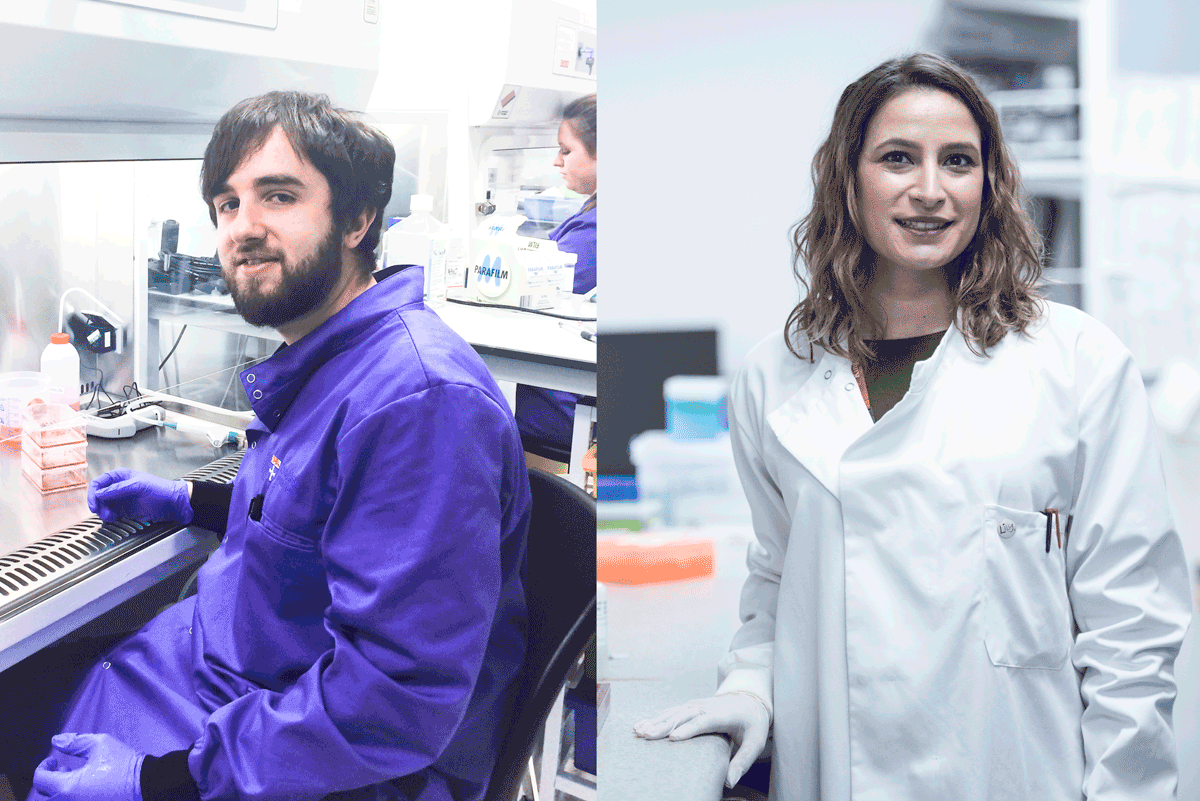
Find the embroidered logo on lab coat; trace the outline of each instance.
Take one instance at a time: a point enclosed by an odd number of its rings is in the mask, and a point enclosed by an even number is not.
[[[277,469],[281,468],[281,463],[277,456],[272,455],[271,460],[271,468],[269,468],[269,480],[273,480],[275,476]]]

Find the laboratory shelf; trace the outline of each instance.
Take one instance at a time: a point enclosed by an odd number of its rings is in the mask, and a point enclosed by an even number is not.
[[[1049,107],[1078,106],[1081,102],[1081,94],[1078,89],[1019,89],[1017,90],[997,90],[989,93],[988,98],[997,109],[1023,107]]]
[[[1080,0],[953,0],[953,4],[963,8],[1013,13],[1017,14],[1075,20],[1081,19],[1083,7]]]
[[[1084,281],[1083,271],[1078,268],[1067,267],[1063,268],[1048,267],[1043,269],[1042,274],[1043,281],[1049,284],[1068,286],[1079,286],[1083,285]]]
[[[470,306],[450,303],[434,311],[479,354],[496,379],[593,396],[596,392],[596,344],[581,337],[579,325],[544,316],[493,307]]]
[[[1024,158],[1019,160],[1022,185],[1027,195],[1056,197],[1071,200],[1081,199],[1084,169],[1080,159],[1042,159]]]
[[[191,325],[239,335],[255,337],[281,343],[282,337],[273,328],[250,326],[237,314],[232,298],[228,295],[186,294],[171,294],[151,289],[148,293],[148,322],[152,325],[167,323],[178,325]]]
[[[1019,159],[1022,180],[1083,180],[1084,170],[1081,160],[1077,158],[1045,159],[1029,158]]]
[[[1194,192],[1200,192],[1200,170],[1140,170],[1118,169],[1103,171],[1099,170],[1095,173],[1096,177],[1119,185],[1115,190],[1119,193],[1128,187],[1137,186]]]
[[[1081,142],[1076,139],[1071,140],[1047,140],[1032,142],[1009,141],[1009,147],[1014,156],[1024,164],[1031,164],[1048,161],[1060,162],[1073,160],[1078,162],[1082,148]]]
[[[189,325],[240,335],[278,342],[284,341],[282,337],[274,328],[253,326],[247,323],[239,315],[220,312],[197,310],[154,314],[153,318],[160,324],[167,323],[178,326]]]
[[[148,297],[160,305],[168,305],[177,306],[182,305],[235,312],[235,306],[231,296],[227,294],[209,294],[195,293],[173,294],[150,288],[147,293]]]

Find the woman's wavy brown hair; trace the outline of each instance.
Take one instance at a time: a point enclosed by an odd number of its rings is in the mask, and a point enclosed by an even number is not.
[[[803,358],[812,358],[812,343],[856,363],[875,357],[864,338],[885,328],[875,316],[867,296],[874,264],[857,215],[857,169],[867,129],[874,114],[890,99],[910,89],[937,89],[951,94],[968,108],[980,130],[985,176],[979,226],[970,244],[944,269],[960,315],[955,323],[973,352],[982,356],[1011,330],[1024,331],[1040,314],[1041,293],[1034,288],[1041,276],[1042,243],[1019,197],[1019,172],[1004,144],[996,111],[970,76],[943,56],[919,53],[884,62],[847,87],[838,102],[829,136],[819,148],[813,162],[814,199],[811,211],[793,227],[793,271],[808,293],[790,313],[784,333],[789,350]],[[802,338],[808,341],[807,355],[797,350]]]

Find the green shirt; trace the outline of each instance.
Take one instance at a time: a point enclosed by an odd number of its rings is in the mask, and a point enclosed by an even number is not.
[[[866,341],[876,353],[876,358],[867,362],[863,367],[863,374],[870,402],[870,409],[873,419],[877,421],[900,401],[909,388],[914,364],[931,356],[945,333],[941,332],[909,338]]]

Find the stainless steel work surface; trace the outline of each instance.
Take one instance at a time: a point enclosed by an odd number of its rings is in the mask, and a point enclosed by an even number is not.
[[[0,557],[92,516],[87,507],[85,487],[44,495],[22,474],[20,441],[0,442]],[[237,450],[232,444],[215,449],[204,439],[187,433],[154,427],[145,429],[129,439],[111,440],[89,437],[87,448],[89,481],[112,469],[123,467],[149,472],[167,478],[178,478]]]
[[[6,443],[0,459],[0,671],[175,572],[201,562],[216,546],[218,538],[209,531],[129,519],[104,524],[87,510],[86,487],[43,495],[22,475],[20,450]],[[174,430],[147,429],[124,441],[89,438],[87,452],[88,472],[90,480],[117,466],[140,470],[168,478],[190,477],[221,481],[233,479],[241,456],[232,444],[215,449],[205,440]]]

